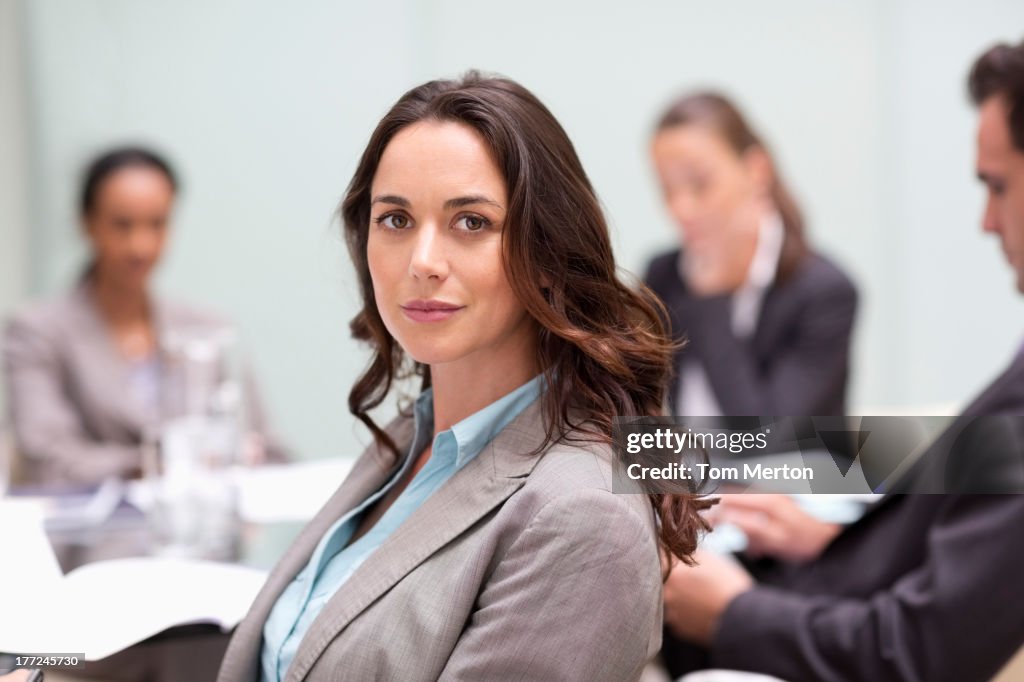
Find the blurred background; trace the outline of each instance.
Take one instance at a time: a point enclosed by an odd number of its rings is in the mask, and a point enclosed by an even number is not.
[[[347,323],[356,311],[357,291],[334,212],[373,126],[400,94],[423,81],[476,68],[508,75],[537,93],[567,129],[606,208],[620,265],[639,274],[648,258],[676,240],[648,156],[654,122],[671,97],[693,87],[715,87],[734,97],[767,140],[806,213],[811,241],[850,271],[861,291],[852,379],[851,414],[872,407],[964,402],[1007,363],[1024,330],[1024,310],[996,240],[979,234],[984,192],[973,176],[974,113],[966,99],[964,81],[969,63],[992,42],[1021,40],[1024,5],[1017,0],[862,0],[736,0],[720,3],[640,0],[595,10],[593,3],[526,0],[513,5],[450,0],[393,0],[376,3],[162,0],[0,0],[0,316],[5,317],[29,300],[66,291],[78,277],[85,253],[75,212],[82,167],[94,154],[116,143],[143,143],[167,153],[182,179],[171,249],[158,275],[161,293],[216,309],[237,321],[275,425],[300,458],[357,455],[361,441],[346,407],[347,391],[369,355],[348,337]]]

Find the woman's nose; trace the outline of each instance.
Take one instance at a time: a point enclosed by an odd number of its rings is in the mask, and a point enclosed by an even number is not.
[[[429,224],[421,226],[414,238],[413,249],[410,260],[410,275],[417,279],[443,279],[447,276],[449,267],[443,238],[438,229]]]
[[[671,198],[669,206],[671,215],[686,237],[691,238],[694,236],[697,213],[695,203],[692,198],[681,193]]]
[[[129,238],[129,248],[132,254],[137,257],[150,257],[159,251],[161,242],[161,235],[158,230],[148,225],[136,224],[132,226]]]

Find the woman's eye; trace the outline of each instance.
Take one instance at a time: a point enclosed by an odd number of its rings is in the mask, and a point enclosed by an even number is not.
[[[482,230],[490,224],[490,221],[481,216],[475,215],[467,215],[460,218],[456,224],[466,231],[475,232]]]
[[[377,223],[391,229],[395,229],[399,230],[407,228],[409,223],[407,216],[392,213],[394,214],[385,214],[377,219]]]

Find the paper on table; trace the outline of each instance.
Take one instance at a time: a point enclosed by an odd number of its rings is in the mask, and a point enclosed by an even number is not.
[[[47,511],[46,503],[41,500],[16,500],[0,498],[0,612],[5,611],[9,605],[24,597],[24,591],[18,587],[29,582],[44,584],[60,580],[63,575],[46,535],[44,523]]]
[[[881,498],[879,494],[797,494],[791,495],[804,510],[818,520],[845,525],[853,523],[862,516],[867,506]],[[737,526],[730,523],[720,523],[710,532],[701,537],[701,547],[719,554],[730,554],[744,551],[748,545],[747,535]],[[738,493],[742,494],[760,494],[758,493]]]
[[[265,580],[265,572],[227,564],[184,560],[147,558],[120,559],[86,564],[63,577],[44,531],[45,504],[4,501],[0,503],[0,651],[19,652],[59,651],[85,654],[88,661],[103,658],[177,624],[210,622],[229,630],[242,619]],[[343,458],[236,471],[242,518],[252,522],[303,521],[312,518],[342,483],[354,460]],[[128,499],[145,509],[152,498],[152,489],[144,482],[129,483]]]
[[[3,609],[4,617],[0,619],[0,651],[15,652],[55,651],[84,654],[87,660],[101,659],[173,626],[191,623],[214,623],[226,631],[237,624],[244,616],[266,578],[266,572],[235,565],[182,559],[128,558],[88,564],[72,571],[62,578],[21,584],[20,589],[28,598],[21,598],[18,611]]]
[[[264,523],[284,521],[306,521],[314,517],[339,487],[349,472],[354,461],[345,457],[275,466],[267,466],[245,470],[238,477],[240,497],[240,515],[244,520],[257,523]]]

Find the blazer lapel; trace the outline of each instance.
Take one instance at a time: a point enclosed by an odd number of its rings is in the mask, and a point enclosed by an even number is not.
[[[676,342],[686,342],[682,351],[673,353],[672,358],[672,374],[669,381],[669,392],[667,398],[669,416],[678,414],[679,407],[677,403],[682,377],[682,370],[684,359],[690,357],[689,343],[686,325],[688,303],[690,299],[681,278],[677,276],[663,298],[663,302],[669,314],[670,337]]]
[[[1009,413],[1024,414],[1024,352],[1019,352],[1009,367],[973,401],[963,410],[961,415],[941,434],[935,440],[931,447],[945,443],[947,435],[952,429],[961,430],[965,420],[998,413]],[[885,495],[867,508],[863,516],[854,525],[858,527],[867,523],[881,511],[891,506],[895,500],[902,499],[907,492],[890,493]],[[921,469],[926,463],[928,456],[927,450],[919,460],[896,485],[912,479],[914,475],[921,475]]]
[[[963,411],[964,417],[976,417],[998,413],[1015,414],[1024,414],[1024,348],[1014,358],[1008,368],[973,401]]]
[[[774,283],[765,290],[754,332],[750,340],[751,346],[758,359],[775,353],[780,343],[780,338],[792,322],[792,313],[787,308],[787,300],[779,294],[779,284]]]
[[[329,644],[363,611],[411,571],[503,502],[522,486],[541,455],[527,456],[541,445],[544,437],[541,415],[541,400],[537,400],[511,423],[476,457],[439,489],[368,558],[331,599],[313,623],[302,642],[286,677],[289,682],[301,681]]]
[[[392,473],[400,460],[388,451],[380,449],[374,443],[363,453],[349,475],[324,507],[303,530],[272,571],[246,616],[238,626],[223,659],[219,680],[254,680],[257,674],[262,642],[262,630],[276,601],[287,586],[306,565],[318,544],[331,525],[381,487]],[[398,445],[400,452],[408,449],[412,436],[414,424],[411,418],[399,417],[385,429]]]

